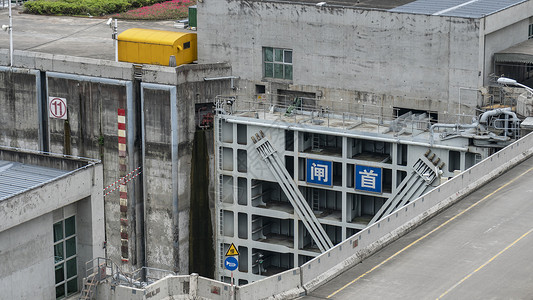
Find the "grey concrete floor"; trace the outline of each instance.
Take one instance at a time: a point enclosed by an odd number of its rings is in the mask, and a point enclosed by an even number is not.
[[[533,157],[509,171],[382,250],[319,288],[302,299],[395,299],[533,299]],[[409,245],[409,248],[387,261],[386,260]],[[440,226],[454,216],[458,216],[446,224]],[[426,237],[423,236],[435,229],[439,228]],[[530,171],[523,176],[517,177],[526,171]],[[470,210],[466,209],[478,202]],[[368,271],[363,277],[356,279]]]
[[[12,8],[13,24],[13,39],[14,51],[21,50],[74,56],[114,60],[114,44],[111,37],[112,29],[105,24],[109,17],[91,17],[40,16],[21,13],[23,8],[14,4]],[[118,20],[118,33],[130,28],[143,28],[176,31],[185,31],[174,27],[174,21],[124,21]],[[3,8],[0,4],[0,25],[9,24],[9,16],[7,7]],[[0,48],[9,49],[9,34],[0,30]]]

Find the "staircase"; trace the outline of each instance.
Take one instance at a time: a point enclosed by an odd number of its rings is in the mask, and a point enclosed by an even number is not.
[[[410,200],[415,199],[422,195],[426,190],[428,186],[432,184],[434,180],[440,176],[439,172],[444,165],[437,156],[428,149],[424,155],[418,159],[416,163],[413,166],[412,170],[402,182],[393,195],[388,199],[367,225],[371,225],[393,212],[395,210],[407,204]]]
[[[119,266],[109,259],[100,257],[99,257],[86,262],[86,275],[83,281],[83,287],[81,291],[78,300],[86,300],[93,299],[96,290],[99,283],[107,279],[111,279],[113,283],[118,284],[121,280],[130,286],[134,284],[132,280],[128,277],[124,275]]]
[[[92,299],[96,290],[96,287],[99,282],[107,277],[107,260],[103,258],[97,258],[90,261],[86,262],[86,275],[83,281],[83,287],[80,294],[79,299],[84,300]]]
[[[294,208],[297,214],[317,245],[321,252],[323,252],[331,248],[333,245],[324,229],[314,214],[311,208],[304,197],[299,190],[296,184],[285,167],[279,156],[262,131],[260,131],[253,136],[251,138],[256,148],[281,187],[287,197]]]

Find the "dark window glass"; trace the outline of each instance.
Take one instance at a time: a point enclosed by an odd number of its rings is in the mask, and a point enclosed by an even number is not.
[[[183,44],[183,49],[187,49],[190,48],[190,42],[187,42]]]
[[[274,61],[277,62],[283,62],[283,49],[274,49]]]
[[[264,65],[264,77],[271,78],[275,78],[292,80],[293,76],[292,61],[292,50],[272,48],[273,47],[263,47]]]
[[[63,260],[64,260],[63,246],[63,242],[54,245],[54,262],[57,263]]]
[[[283,73],[283,65],[279,64],[275,64],[274,67],[274,78],[284,78]]]
[[[65,280],[64,275],[64,264],[60,264],[60,265],[55,266],[55,282],[56,284],[61,282]]]
[[[74,234],[75,234],[75,216],[73,216],[65,220],[65,237],[68,237]]]
[[[284,55],[284,62],[287,63],[292,63],[292,51],[288,50],[285,50]]]
[[[74,236],[66,241],[66,258],[70,257],[76,254],[76,239]]]
[[[281,49],[275,49],[275,62],[283,62],[283,50]]]
[[[57,241],[62,239],[63,237],[63,230],[62,221],[61,221],[59,222],[58,222],[53,225],[54,237],[54,242],[58,242]]]
[[[285,78],[283,79],[292,79],[292,73],[293,75],[292,69],[292,65],[285,65]]]
[[[265,63],[265,77],[273,77],[273,64],[271,63]]]
[[[56,287],[56,299],[59,299],[64,297],[65,295],[65,288],[64,284],[61,285]]]
[[[268,48],[264,48],[264,60],[267,62],[272,62],[273,60],[273,48],[272,48],[266,47]]]
[[[67,264],[67,278],[70,278],[76,275],[77,273],[76,257],[72,259],[68,260],[66,264]]]
[[[67,282],[67,292],[69,295],[78,291],[77,282],[77,278],[75,278]]]

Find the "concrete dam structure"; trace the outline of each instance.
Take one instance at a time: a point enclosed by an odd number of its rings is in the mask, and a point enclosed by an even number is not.
[[[380,7],[372,0],[362,6],[343,6],[334,1],[327,3],[248,1],[199,2],[198,60],[192,64],[169,67],[65,55],[15,50],[11,66],[7,49],[0,50],[0,146],[96,160],[102,171],[102,198],[104,230],[91,246],[105,257],[80,255],[74,269],[65,267],[72,257],[66,256],[62,281],[69,294],[82,291],[82,297],[156,299],[175,296],[249,299],[275,297],[297,297],[311,291],[427,219],[483,183],[530,155],[531,142],[519,139],[529,132],[522,127],[533,109],[530,95],[521,88],[502,87],[494,74],[505,74],[527,84],[529,73],[523,72],[533,61],[526,45],[533,1],[516,0],[507,6],[499,4],[470,16],[469,3],[435,12],[418,11],[425,0],[389,2]],[[72,242],[72,235],[51,239],[48,253],[59,261],[59,246]],[[86,218],[69,208],[49,224],[61,223],[66,234],[66,221]],[[77,231],[78,242],[83,243],[83,231]],[[46,43],[24,49],[46,48]]]
[[[3,108],[0,113],[0,144],[12,147],[100,159],[103,164],[105,195],[105,226],[107,256],[127,270],[148,266],[188,274],[190,242],[189,231],[191,203],[198,204],[197,197],[191,190],[203,190],[208,195],[213,188],[207,174],[192,182],[195,133],[199,125],[195,117],[197,111],[217,95],[226,93],[231,90],[229,77],[231,70],[226,64],[198,65],[186,65],[175,68],[147,65],[143,66],[100,60],[18,51],[15,57],[16,67],[0,67],[0,103]],[[209,196],[203,196],[202,220],[209,214]],[[209,238],[198,238],[209,244],[200,245],[199,249],[210,248]],[[205,161],[212,147],[204,146]],[[205,131],[199,138],[205,142]],[[207,168],[204,161],[201,168]]]

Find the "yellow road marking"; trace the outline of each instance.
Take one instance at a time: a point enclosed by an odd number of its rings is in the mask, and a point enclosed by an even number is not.
[[[451,291],[469,278],[474,274],[483,268],[495,259],[504,252],[514,245],[533,231],[533,228],[531,229],[505,248],[498,253],[482,265],[472,272],[466,276],[438,297],[437,300],[442,298],[443,297]]]
[[[524,175],[533,170],[533,167],[532,167],[519,175],[489,194],[483,198],[474,203],[470,206],[458,214],[443,223],[426,234],[392,255],[368,271],[353,280],[337,290],[331,294],[326,297],[330,298],[332,297],[349,286],[356,282],[360,279],[372,272],[403,252],[419,242],[449,223],[476,206],[480,203],[487,199],[502,189],[506,187]]]

